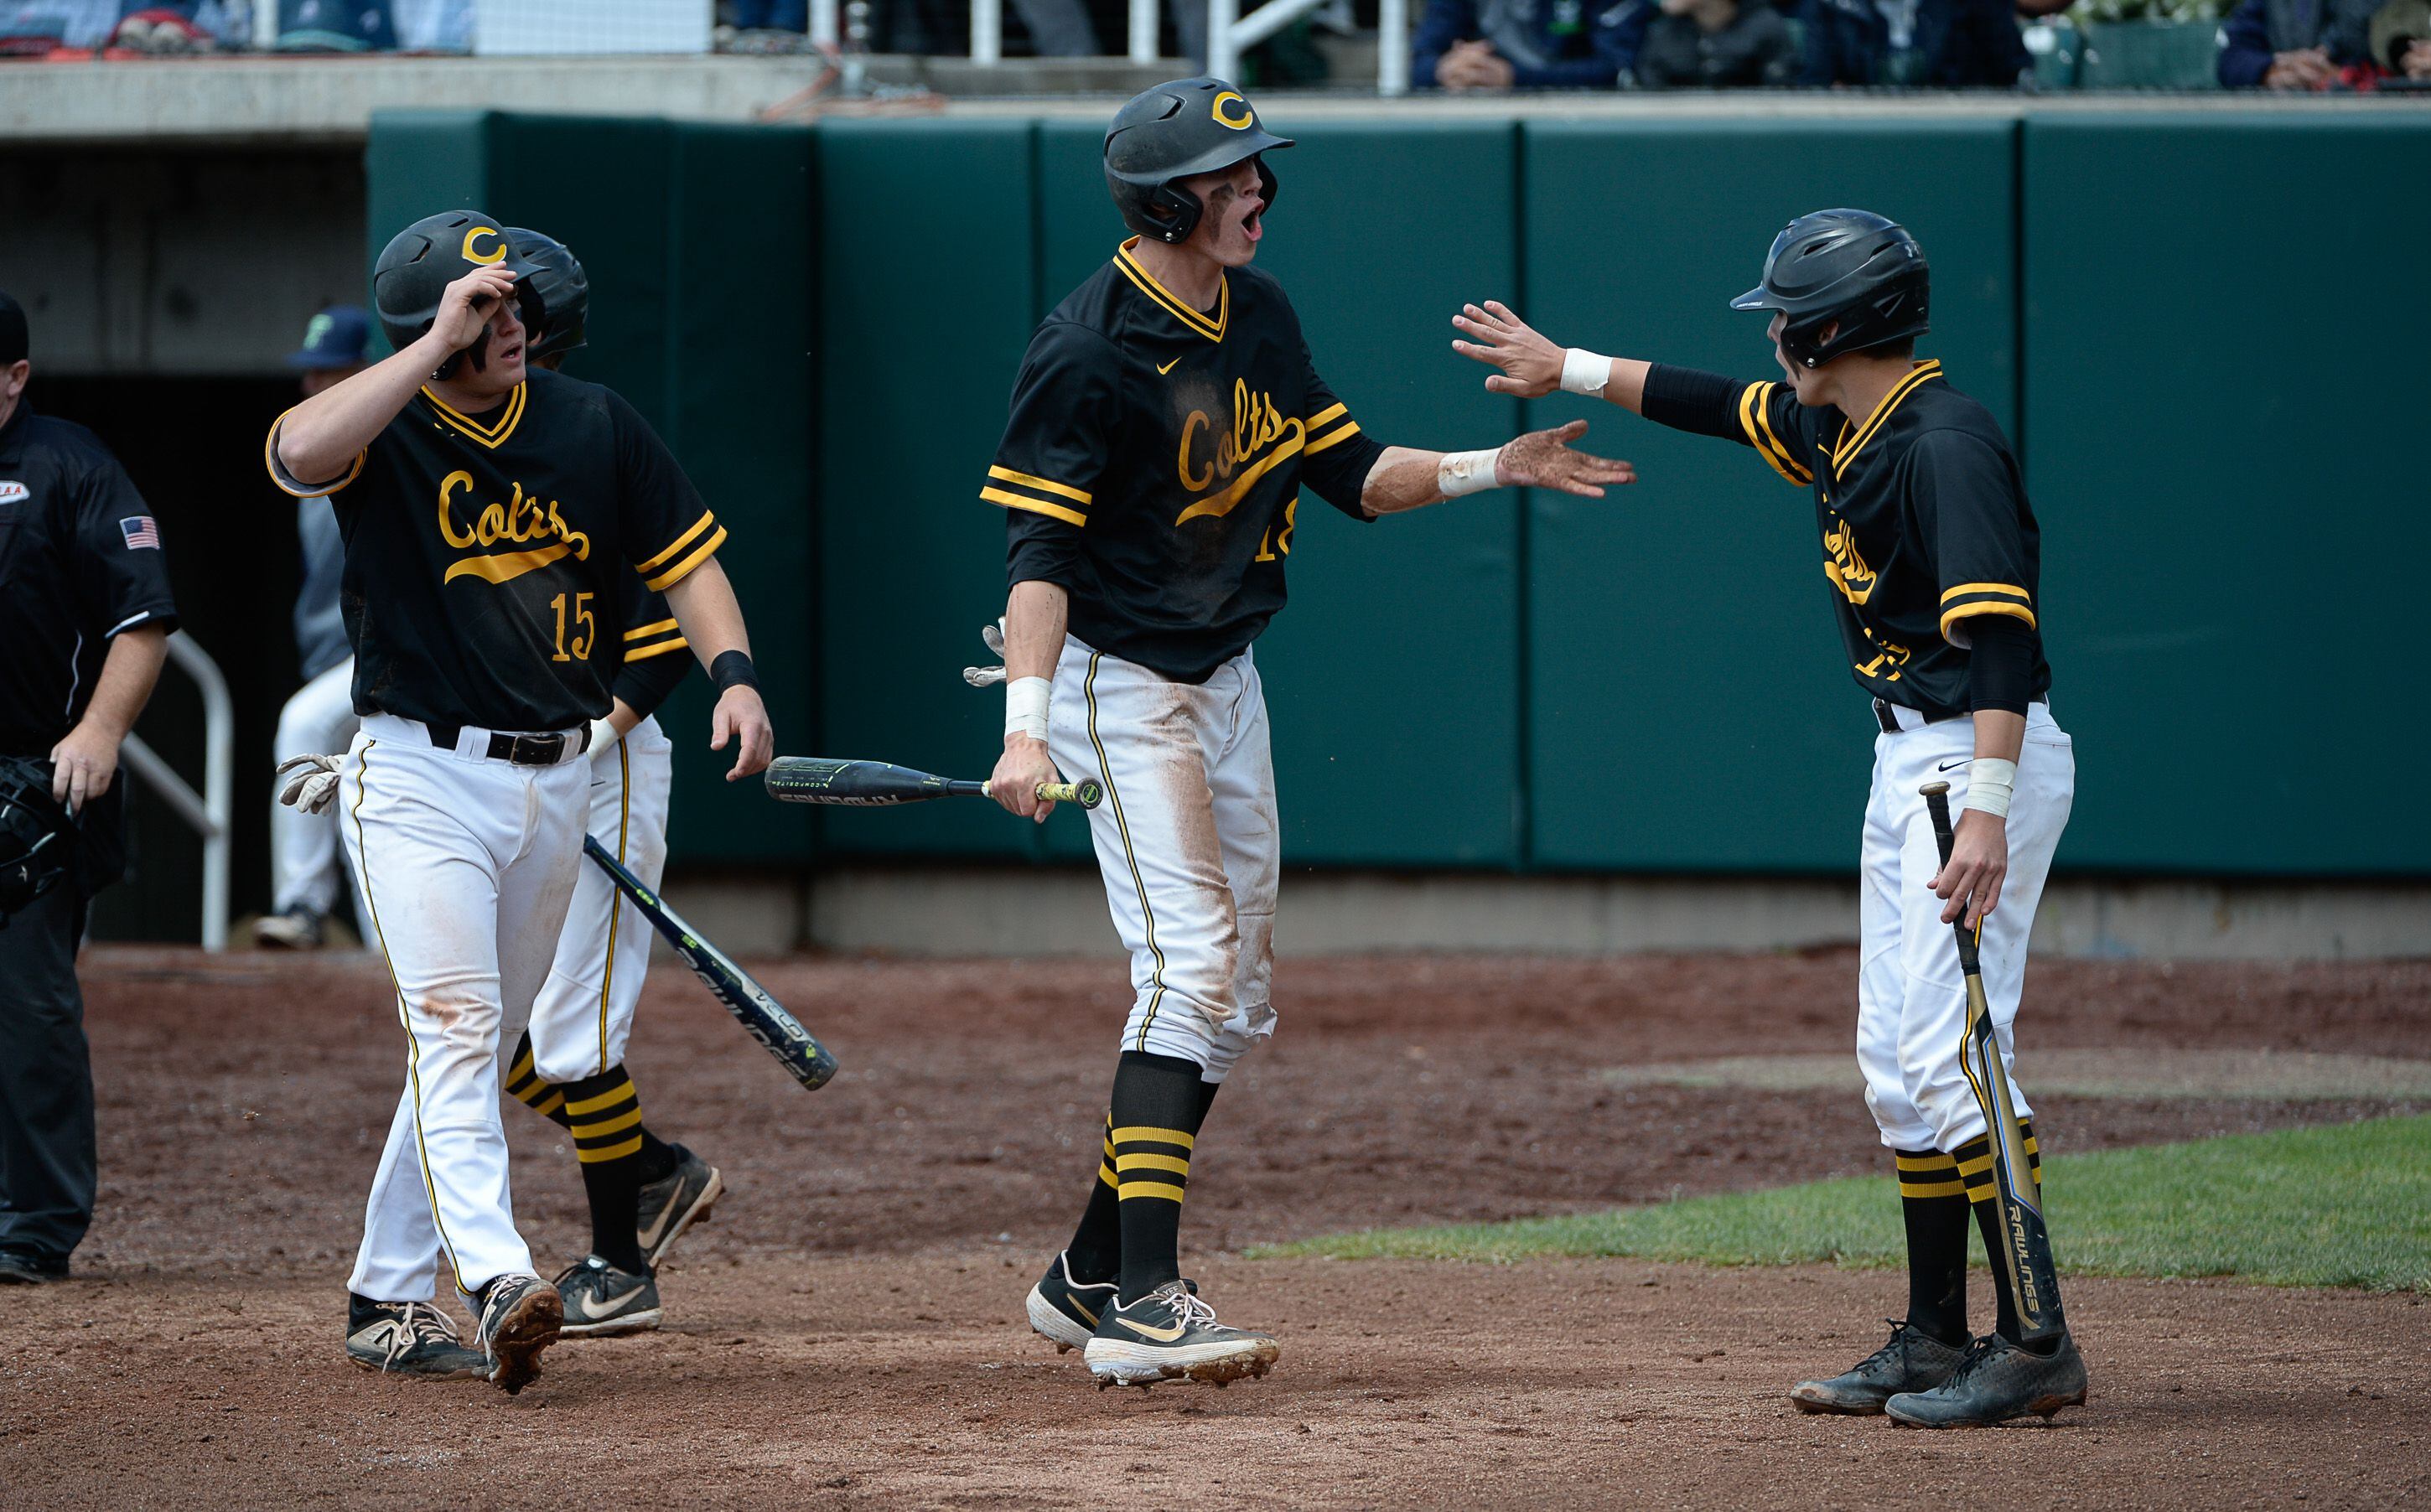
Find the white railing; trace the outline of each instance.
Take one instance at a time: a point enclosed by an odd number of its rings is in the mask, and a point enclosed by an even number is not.
[[[1299,19],[1325,6],[1331,0],[1268,0],[1245,16],[1239,13],[1240,0],[1209,0],[1207,73],[1228,80],[1236,77],[1241,54]],[[1409,0],[1380,0],[1378,93],[1387,96],[1403,95],[1409,88]],[[970,59],[977,64],[995,65],[1002,61],[1002,0],[971,0]],[[1159,0],[1129,0],[1128,61],[1146,65],[1157,59]],[[825,7],[830,37],[833,27],[833,0],[814,0],[812,24],[813,41],[819,38],[821,7]]]
[[[123,764],[160,796],[183,822],[202,835],[203,847],[201,943],[207,951],[219,952],[226,948],[229,915],[229,852],[232,812],[233,706],[224,676],[212,659],[186,633],[178,630],[167,642],[168,658],[197,683],[204,705],[206,756],[203,794],[199,794],[139,736],[129,733],[121,748]]]

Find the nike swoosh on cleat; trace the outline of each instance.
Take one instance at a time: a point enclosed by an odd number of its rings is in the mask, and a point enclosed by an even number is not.
[[[1159,365],[1158,370],[1160,376],[1166,375],[1182,359],[1179,356],[1166,363]]]
[[[631,1290],[606,1302],[604,1306],[595,1303],[594,1299],[587,1295],[578,1298],[578,1304],[586,1317],[594,1320],[606,1319],[640,1295],[644,1288],[636,1287]]]
[[[1179,1340],[1185,1331],[1184,1325],[1179,1323],[1162,1328],[1142,1324],[1117,1315],[1115,1320],[1121,1326],[1149,1340],[1164,1343],[1171,1343]]]
[[[642,1231],[638,1235],[642,1249],[646,1250],[655,1244],[674,1218],[680,1201],[670,1203],[661,1211],[655,1223],[648,1229]]]
[[[1067,1304],[1079,1314],[1094,1328],[1099,1322],[1099,1315],[1091,1311],[1076,1299],[1066,1296]]]

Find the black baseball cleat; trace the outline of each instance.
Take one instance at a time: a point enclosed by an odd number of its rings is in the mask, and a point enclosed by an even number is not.
[[[41,1285],[67,1279],[70,1271],[65,1258],[52,1259],[23,1249],[0,1250],[0,1285]]]
[[[1222,1325],[1188,1282],[1179,1280],[1163,1285],[1136,1302],[1108,1305],[1084,1350],[1084,1358],[1100,1388],[1115,1385],[1149,1386],[1160,1380],[1186,1378],[1221,1386],[1242,1377],[1263,1377],[1277,1360],[1280,1346],[1271,1336]]]
[[[461,1343],[454,1320],[429,1302],[377,1302],[350,1294],[346,1354],[351,1361],[365,1369],[433,1379],[483,1379],[489,1375],[489,1361],[482,1352]]]
[[[1058,1354],[1087,1346],[1099,1322],[1102,1314],[1116,1299],[1115,1282],[1082,1284],[1071,1278],[1066,1252],[1060,1252],[1044,1276],[1031,1290],[1027,1299],[1027,1313],[1031,1329],[1055,1344]]]
[[[637,1236],[645,1260],[654,1269],[678,1238],[693,1224],[704,1220],[725,1189],[721,1173],[679,1144],[672,1147],[679,1163],[671,1174],[639,1188]]]
[[[555,1283],[562,1302],[564,1320],[560,1332],[563,1337],[612,1336],[657,1328],[662,1319],[662,1309],[653,1275],[624,1271],[594,1253],[561,1273]]]
[[[1892,1330],[1889,1341],[1851,1369],[1834,1377],[1798,1382],[1788,1394],[1792,1403],[1803,1412],[1867,1416],[1883,1414],[1886,1403],[1894,1395],[1928,1390],[1949,1380],[1966,1355],[1966,1346],[1946,1344],[1899,1319],[1886,1319]]]
[[[2065,1407],[2085,1403],[2089,1376],[2071,1336],[2064,1336],[2056,1352],[2039,1356],[1996,1334],[1974,1340],[1951,1378],[1931,1389],[1893,1396],[1884,1409],[1896,1423],[1921,1428],[1982,1427],[2037,1414],[2047,1420]]]
[[[534,1273],[502,1275],[489,1283],[476,1339],[486,1354],[488,1379],[512,1396],[539,1376],[539,1353],[558,1340],[564,1319],[564,1305],[556,1287]]]

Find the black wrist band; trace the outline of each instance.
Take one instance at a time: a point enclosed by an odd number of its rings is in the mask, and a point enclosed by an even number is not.
[[[758,692],[759,684],[753,665],[747,653],[738,649],[730,649],[719,654],[713,662],[709,670],[713,681],[721,694],[733,686],[746,686]]]

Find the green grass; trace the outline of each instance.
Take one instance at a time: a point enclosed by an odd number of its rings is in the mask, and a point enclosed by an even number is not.
[[[2431,1117],[2407,1117],[2054,1158],[2045,1168],[2045,1200],[2063,1272],[2150,1277],[2226,1277],[2275,1285],[2355,1287],[2379,1291],[2431,1290]],[[1371,1231],[1260,1249],[1259,1257],[1418,1258],[1501,1262],[1545,1256],[1622,1256],[1734,1266],[1833,1263],[1857,1268],[1905,1263],[1899,1206],[1887,1170],[1880,1177],[1840,1179],[1749,1193],[1705,1196],[1611,1212],[1493,1224]]]

